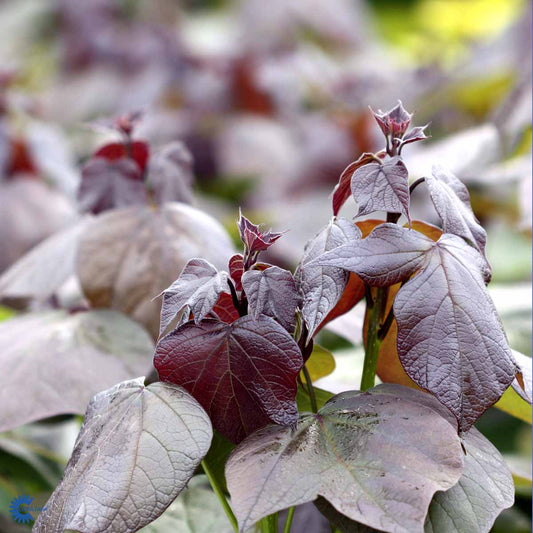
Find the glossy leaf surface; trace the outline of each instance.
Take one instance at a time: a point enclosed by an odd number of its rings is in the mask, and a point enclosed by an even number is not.
[[[154,363],[161,379],[183,386],[204,406],[213,421],[214,427],[223,435],[233,442],[238,442],[257,429],[271,422],[284,425],[295,425],[297,418],[296,397],[296,379],[303,363],[301,353],[296,343],[283,327],[271,318],[261,315],[255,320],[248,314],[230,325],[209,318],[196,325],[191,322],[185,324],[161,340],[157,345]]]
[[[301,415],[297,431],[270,426],[257,432],[241,444],[231,455],[226,467],[226,476],[234,510],[243,531],[262,517],[284,508],[310,501],[322,495],[340,512],[352,519],[385,531],[410,533],[422,530],[428,506],[435,491],[448,489],[456,483],[462,472],[462,450],[454,428],[435,411],[418,403],[420,393],[407,388],[401,398],[390,394],[348,392],[335,396],[315,415]]]
[[[0,401],[2,408],[0,415],[0,432],[33,421],[61,414],[83,414],[89,400],[95,393],[120,381],[146,373],[150,370],[153,343],[149,335],[142,327],[118,312],[106,310],[99,310],[71,314],[61,311],[50,311],[13,318],[0,324],[0,363],[3,370],[0,391]]]
[[[457,418],[460,432],[468,430],[477,419],[499,399],[513,380],[517,369],[499,318],[485,286],[483,275],[485,265],[482,256],[462,239],[454,235],[444,234],[429,253],[425,267],[399,290],[394,302],[394,312],[398,326],[397,343],[398,355],[407,374],[421,387],[433,393]]]
[[[161,312],[160,333],[161,335],[184,309],[188,308],[192,314],[196,323],[200,322],[213,308],[219,299],[221,293],[230,291],[227,284],[228,276],[226,272],[219,271],[210,263],[204,259],[197,258],[189,260],[177,280],[163,292],[163,300]]]
[[[275,319],[289,332],[294,331],[296,310],[300,302],[300,297],[297,291],[296,284],[290,271],[275,266],[262,270],[249,270],[242,275],[242,286],[247,296],[249,307],[249,312],[256,320],[261,313]]]
[[[400,157],[394,157],[383,162],[369,163],[357,169],[352,176],[351,187],[352,193],[359,206],[357,216],[367,215],[377,211],[383,211],[404,214],[409,220],[409,199],[408,172]]]
[[[311,338],[323,320],[335,306],[341,297],[348,281],[348,275],[343,269],[336,267],[323,267],[314,260],[331,250],[360,238],[360,231],[351,221],[341,218],[334,218],[317,236],[307,243],[296,277],[303,297],[302,312],[305,323]]]
[[[335,370],[335,359],[332,353],[328,350],[317,344],[314,344],[312,352],[305,364],[311,378],[312,382],[329,375]],[[305,383],[305,377],[302,372],[301,378]]]
[[[161,514],[184,488],[208,450],[212,436],[211,424],[208,417],[197,401],[182,389],[171,384],[157,383],[144,387],[142,378],[121,383],[96,395],[90,403],[72,455],[60,483],[47,503],[47,509],[39,515],[34,531],[44,533],[64,530],[130,532],[136,531],[151,522]]]

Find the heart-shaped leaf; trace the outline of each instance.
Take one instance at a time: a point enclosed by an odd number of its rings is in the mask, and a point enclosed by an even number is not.
[[[272,266],[264,270],[250,270],[244,273],[241,281],[248,300],[250,313],[256,320],[261,313],[275,319],[290,333],[294,330],[296,310],[300,302],[300,297],[297,291],[295,280],[289,271],[276,266]]]
[[[319,257],[317,261],[320,265],[338,267],[355,273],[367,284],[380,287],[389,286],[407,279],[415,272],[421,268],[426,259],[427,252],[433,248],[435,242],[417,231],[407,229],[394,224],[387,223],[378,226],[364,239],[355,240],[328,252]]]
[[[332,201],[333,214],[337,216],[339,211],[351,194],[351,183],[352,177],[355,171],[362,166],[374,161],[378,158],[383,158],[386,152],[382,151],[377,154],[368,153],[364,153],[355,161],[350,164],[342,173],[337,184],[333,190]]]
[[[64,530],[130,532],[138,530],[160,516],[184,488],[208,450],[212,436],[211,424],[207,415],[197,402],[181,388],[167,383],[157,383],[144,387],[142,378],[123,382],[95,396],[89,405],[71,457],[60,482],[34,526],[36,533],[49,533]]]
[[[138,164],[132,159],[126,157],[111,161],[102,157],[93,157],[82,168],[82,178],[78,195],[81,211],[97,214],[110,209],[136,205],[144,205],[148,204],[148,198],[142,178],[142,172]]]
[[[206,319],[197,325],[192,322],[186,323],[158,342],[153,362],[161,379],[183,386],[204,406],[213,421],[214,427],[235,444],[257,429],[271,422],[286,425],[294,425],[297,419],[296,394],[296,379],[303,363],[301,353],[296,343],[283,327],[269,317],[261,315],[256,320],[248,314],[229,325],[212,319]]]
[[[36,420],[60,414],[83,413],[91,397],[97,392],[118,382],[149,371],[151,367],[150,359],[154,349],[152,339],[142,327],[118,312],[105,310],[69,314],[62,311],[36,313],[11,319],[0,324],[0,364],[3,378],[0,388],[0,402],[2,409],[0,416],[0,432]]]
[[[79,246],[76,268],[84,294],[94,307],[104,307],[116,309],[128,314],[147,327],[154,337],[158,337],[161,302],[152,300],[174,281],[189,259],[202,257],[218,268],[224,269],[233,252],[233,246],[226,232],[220,224],[208,215],[186,204],[168,203],[157,209],[133,207],[107,212],[94,218],[83,233]]]
[[[350,518],[381,530],[406,533],[422,530],[428,507],[435,492],[453,487],[462,473],[462,452],[459,440],[452,426],[434,410],[418,403],[421,392],[406,388],[402,397],[376,392],[372,393],[346,392],[334,397],[315,415],[301,415],[297,430],[270,426],[257,432],[238,446],[229,458],[226,468],[226,477],[234,511],[242,531],[264,516],[287,507],[307,502],[323,496],[339,511]]]
[[[163,300],[161,312],[160,331],[160,336],[186,307],[193,314],[194,320],[197,324],[210,313],[223,292],[229,292],[228,283],[228,274],[223,271],[219,271],[210,263],[203,259],[196,258],[189,260],[177,280],[163,292]]]
[[[467,431],[480,416],[499,399],[513,380],[518,369],[509,347],[499,318],[485,286],[483,274],[486,268],[484,260],[477,250],[467,245],[462,238],[449,234],[444,234],[427,255],[427,261],[423,269],[399,290],[393,306],[398,328],[397,347],[399,358],[408,375],[416,384],[434,394],[457,418],[460,431]]]
[[[394,157],[383,162],[377,162],[369,163],[357,169],[352,176],[351,187],[352,193],[359,206],[357,216],[367,215],[377,211],[383,211],[404,214],[410,221],[409,208],[409,197],[408,172],[401,158]]]
[[[236,291],[241,291],[242,289],[241,279],[244,271],[244,257],[240,254],[236,254],[230,258],[228,265],[230,275],[235,284]]]
[[[333,218],[330,222],[317,236],[307,243],[304,254],[296,275],[299,289],[303,296],[302,313],[308,332],[308,339],[312,337],[323,320],[335,306],[341,297],[348,281],[348,275],[343,269],[335,267],[323,267],[314,260],[328,251],[360,238],[360,231],[351,221],[341,218]]]
[[[425,178],[431,198],[437,212],[442,221],[444,233],[451,233],[462,237],[484,255],[486,240],[486,232],[477,220],[471,208],[469,192],[465,185],[450,172],[441,166],[433,166],[432,175]]]

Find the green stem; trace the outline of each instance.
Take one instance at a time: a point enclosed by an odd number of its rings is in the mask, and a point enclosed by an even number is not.
[[[204,459],[201,464],[206,475],[213,490],[220,502],[228,519],[234,530],[237,533],[239,532],[238,523],[236,518],[228,502],[222,489],[218,483],[212,471],[209,466]]]
[[[373,387],[375,383],[375,378],[380,346],[382,341],[379,337],[380,324],[383,301],[386,296],[385,291],[381,288],[377,288],[375,301],[373,306],[367,309],[368,317],[368,326],[366,339],[364,363],[360,389],[363,391]]]
[[[286,520],[283,531],[283,533],[290,533],[290,531],[295,511],[295,507],[293,506],[288,509]]]
[[[312,381],[307,368],[304,363],[302,370],[304,374],[309,395],[311,404],[311,407],[314,413],[317,413],[318,411],[317,403],[313,385],[312,386]]]
[[[270,515],[263,518],[260,522],[260,529],[261,533],[278,533],[278,512]]]

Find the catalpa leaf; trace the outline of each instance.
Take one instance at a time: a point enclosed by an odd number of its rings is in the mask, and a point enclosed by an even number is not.
[[[191,203],[193,197],[192,190],[192,186],[194,178],[192,169],[193,165],[193,159],[191,154],[183,143],[177,141],[168,144],[150,158],[146,180],[148,188],[152,191],[155,202],[160,205],[166,202],[178,202]]]
[[[376,227],[366,239],[358,239],[325,253],[316,260],[320,265],[338,267],[355,273],[367,284],[380,287],[389,286],[407,279],[424,265],[428,251],[434,247],[435,242],[417,231],[407,229],[394,224],[386,223]]]
[[[432,175],[425,178],[432,201],[437,212],[442,221],[444,233],[450,233],[462,237],[484,255],[485,254],[486,232],[475,217],[470,204],[470,198],[468,190],[464,184],[450,172],[440,166],[433,166]]]
[[[355,171],[352,177],[351,186],[352,193],[359,206],[357,216],[367,215],[377,211],[383,211],[404,214],[410,221],[409,208],[409,197],[408,172],[401,158],[394,157],[383,162],[377,162],[366,164]]]
[[[314,238],[307,243],[303,257],[297,271],[297,278],[299,289],[303,297],[302,314],[309,333],[308,338],[312,337],[323,320],[335,306],[341,297],[348,281],[348,275],[342,268],[322,266],[314,260],[331,250],[360,238],[360,231],[351,221],[341,218],[333,218],[327,226]]]
[[[364,153],[355,161],[350,164],[342,173],[337,184],[333,190],[332,201],[333,215],[337,216],[339,211],[351,194],[351,183],[352,177],[355,171],[362,166],[372,162],[379,158],[384,158],[385,152],[383,151],[376,154],[368,153]]]
[[[222,322],[231,323],[238,319],[240,315],[238,311],[235,307],[231,294],[230,294],[224,292],[220,294],[219,298],[214,306],[212,310],[212,314],[219,318]]]
[[[107,310],[97,310],[70,314],[63,311],[51,311],[20,316],[0,323],[0,364],[3,370],[0,397],[2,408],[0,416],[0,432],[33,421],[61,414],[83,413],[89,400],[95,393],[120,381],[148,372],[151,368],[151,357],[154,347],[149,334],[139,325],[118,312]]]
[[[403,106],[402,102],[398,99],[398,104],[386,112],[382,112],[380,108],[376,113],[370,108],[371,111],[374,117],[385,137],[402,138],[410,125],[413,114],[407,112]]]
[[[96,214],[111,209],[136,205],[146,205],[148,201],[145,185],[142,180],[142,173],[140,168],[134,160],[129,158],[123,158],[111,161],[101,157],[96,157],[90,159],[82,168],[82,177],[78,195],[79,204],[81,212],[88,212]]]
[[[194,320],[197,324],[210,313],[223,292],[229,292],[228,283],[228,274],[222,271],[218,271],[212,264],[203,259],[196,258],[189,260],[177,280],[163,292],[163,300],[161,312],[160,333],[161,335],[186,307],[193,314]]]
[[[204,406],[213,421],[215,429],[235,444],[257,429],[271,422],[284,425],[295,425],[297,418],[296,397],[296,379],[303,363],[301,353],[296,343],[283,327],[269,317],[261,315],[256,320],[248,314],[229,325],[212,319],[206,319],[197,325],[192,322],[186,323],[158,342],[153,362],[161,379],[183,386]]]
[[[444,492],[437,492],[430,506],[425,526],[425,533],[435,533],[443,531],[454,533],[469,533],[473,532],[486,533],[490,531],[495,520],[501,511],[512,506],[514,502],[514,486],[511,472],[499,452],[477,429],[473,428],[464,436],[463,442],[466,451],[463,473],[458,483],[451,488]]]
[[[451,488],[458,480],[462,471],[463,454],[458,436],[451,425],[435,411],[417,402],[421,392],[409,390],[401,398],[389,394],[348,392],[335,396],[315,415],[301,415],[297,430],[270,426],[260,430],[240,444],[231,455],[226,466],[226,478],[234,509],[241,531],[251,526],[261,518],[281,509],[311,501],[321,495],[344,515],[368,526],[394,533],[422,531],[428,507],[435,491]]]
[[[256,319],[262,314],[275,318],[290,334],[294,330],[296,310],[301,300],[293,277],[290,271],[274,266],[263,270],[249,270],[242,275],[242,286],[247,296],[250,314]]]
[[[210,216],[186,204],[168,203],[158,208],[131,207],[104,213],[94,218],[83,233],[79,244],[76,268],[84,294],[94,307],[109,307],[122,311],[147,327],[154,337],[158,337],[161,301],[153,299],[172,283],[189,260],[195,257],[202,257],[218,268],[224,269],[233,252],[233,246],[224,228]]]
[[[393,306],[398,328],[397,339],[397,350],[402,365],[409,376],[416,384],[434,394],[456,416],[460,432],[467,431],[480,416],[499,399],[514,379],[517,369],[499,318],[484,284],[485,262],[477,250],[467,245],[462,238],[445,233],[428,253],[425,267],[399,290]]]
[[[197,401],[179,387],[166,383],[157,383],[144,387],[142,378],[123,382],[95,396],[89,405],[71,457],[60,482],[37,520],[34,529],[37,533],[50,533],[64,530],[130,532],[137,531],[161,515],[183,489],[208,451],[212,436],[211,424],[208,417]]]
[[[238,223],[238,227],[241,239],[245,247],[244,261],[245,271],[255,262],[259,253],[266,250],[277,240],[282,236],[282,233],[263,230],[260,225],[255,225],[240,212]]]

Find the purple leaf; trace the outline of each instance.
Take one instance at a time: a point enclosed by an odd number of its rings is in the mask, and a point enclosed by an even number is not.
[[[376,162],[367,164],[357,169],[352,176],[351,187],[352,193],[359,206],[358,216],[366,215],[378,211],[383,211],[404,214],[410,222],[409,207],[409,197],[408,172],[402,160],[397,156],[380,163]]]
[[[392,285],[405,280],[422,267],[426,259],[427,252],[433,248],[434,241],[414,230],[409,230],[394,224],[387,223],[376,227],[366,239],[359,239],[334,249],[317,258],[316,262],[321,265],[338,267],[358,274],[364,282],[370,285],[383,287]]]
[[[498,400],[514,379],[517,369],[499,318],[485,286],[483,275],[485,264],[482,256],[462,239],[453,235],[444,234],[428,254],[427,262],[423,269],[400,289],[394,301],[394,313],[398,324],[397,345],[398,354],[403,367],[413,381],[436,396],[457,418],[460,432],[467,431],[478,418]]]
[[[379,110],[375,112],[371,109],[375,119],[386,138],[390,135],[394,138],[402,138],[409,126],[413,115],[409,113],[405,110],[401,101],[398,101],[398,104],[393,108],[386,112]]]
[[[245,247],[245,270],[251,266],[256,259],[259,253],[268,249],[274,242],[280,238],[283,234],[270,231],[263,231],[260,226],[254,224],[240,213],[238,224],[241,239]]]
[[[252,270],[245,272],[242,278],[242,285],[248,299],[250,314],[256,319],[262,314],[275,318],[290,334],[294,330],[296,309],[301,301],[291,272],[275,266],[262,270]]]
[[[154,344],[147,332],[137,323],[118,312],[107,310],[94,310],[85,312],[69,313],[62,311],[50,311],[26,314],[0,323],[0,364],[3,371],[0,392],[2,411],[0,418],[0,432],[40,419],[63,414],[83,414],[90,398],[97,392],[118,382],[150,371]],[[22,380],[26,383],[24,387],[19,386]]]
[[[209,418],[198,402],[182,389],[167,383],[154,383],[145,387],[141,377],[117,385],[96,395],[88,406],[84,421],[62,479],[37,519],[34,529],[37,533],[69,530],[126,533],[137,531],[160,516],[185,487],[209,449],[212,437],[212,430]]]
[[[181,385],[191,393],[206,409],[217,430],[235,444],[257,429],[271,422],[293,427],[297,420],[297,409],[295,399],[297,387],[296,379],[303,364],[301,353],[295,341],[276,321],[261,314],[256,321],[249,314],[229,325],[209,318],[197,325],[192,322],[183,325],[158,342],[154,359],[154,364],[159,373],[160,379]]]
[[[230,456],[226,466],[226,477],[233,507],[242,532],[263,517],[285,508],[315,500],[319,496],[323,496],[339,511],[353,520],[389,532],[404,533],[422,530],[428,507],[435,491],[450,489],[459,480],[463,465],[463,455],[458,437],[452,426],[434,410],[418,403],[422,392],[409,390],[400,398],[390,394],[347,392],[335,396],[315,415],[301,414],[297,430],[270,426],[259,431],[240,444]]]
[[[342,206],[349,197],[351,193],[351,183],[352,177],[355,171],[362,166],[375,161],[378,157],[383,158],[386,152],[379,152],[378,154],[364,153],[355,161],[350,164],[342,173],[337,184],[333,190],[332,199],[333,215],[337,216]]]
[[[101,157],[92,157],[82,168],[82,178],[78,196],[81,211],[96,214],[110,209],[135,205],[146,205],[148,201],[145,186],[142,180],[142,173],[140,168],[134,160],[126,157],[115,160],[111,160]]]
[[[220,272],[210,263],[204,259],[194,258],[189,261],[176,281],[168,288],[163,291],[163,300],[161,312],[160,334],[164,333],[172,322],[178,317],[184,309],[188,308],[193,315],[195,323],[199,323],[214,307],[223,292],[229,292],[228,283],[228,275],[225,271]]]
[[[177,201],[187,203],[191,203],[193,198],[192,191],[192,186],[194,178],[192,169],[193,165],[192,155],[182,142],[173,142],[165,146],[151,157],[148,165],[147,182],[148,187],[153,193],[155,202],[159,205],[165,202],[172,202]]]
[[[431,198],[437,212],[442,221],[444,233],[450,233],[462,237],[472,246],[479,250],[481,254],[485,255],[486,233],[477,220],[471,208],[469,194],[465,185],[450,172],[440,166],[434,166],[432,170],[432,176],[425,178]]]
[[[404,135],[402,139],[401,146],[411,143],[427,139],[427,137],[424,130],[430,125],[426,124],[425,126],[419,127],[414,127]]]
[[[296,275],[299,289],[303,297],[302,312],[304,320],[308,330],[308,338],[310,339],[323,320],[334,307],[342,295],[348,280],[348,273],[341,268],[335,267],[322,266],[314,260],[328,251],[360,238],[361,232],[354,223],[346,219],[340,218],[333,218],[327,226],[315,237],[306,244],[305,251]]]

